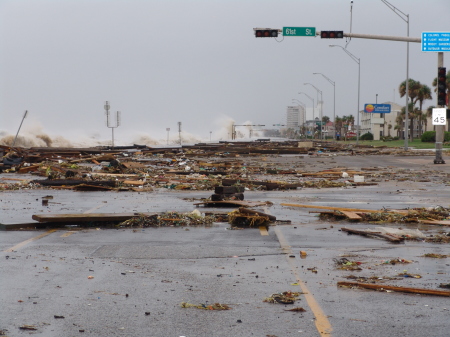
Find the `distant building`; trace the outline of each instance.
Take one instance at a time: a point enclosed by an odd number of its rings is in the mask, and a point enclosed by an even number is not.
[[[298,129],[303,125],[304,125],[306,118],[306,112],[305,110],[302,106],[298,105],[296,106],[289,106],[287,107],[286,120],[286,126],[287,128]]]

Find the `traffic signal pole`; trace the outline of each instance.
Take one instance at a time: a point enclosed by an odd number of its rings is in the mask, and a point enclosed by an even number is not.
[[[343,33],[343,37],[358,38],[368,39],[385,40],[393,41],[408,42],[421,43],[421,38],[407,37],[387,36],[379,35],[361,34],[347,33]],[[318,35],[320,34],[315,34]]]
[[[436,132],[435,155],[434,164],[445,164],[445,162],[442,156],[443,145],[444,139],[445,129],[445,125],[436,125]],[[442,67],[444,63],[444,59],[443,52],[438,52],[438,69]],[[439,101],[439,96],[438,98],[438,107],[441,108],[446,108],[445,104],[440,106]],[[437,79],[439,82],[439,73]]]

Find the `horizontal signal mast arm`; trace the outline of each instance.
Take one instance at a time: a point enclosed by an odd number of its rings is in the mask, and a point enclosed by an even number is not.
[[[358,38],[368,39],[387,40],[394,41],[409,42],[422,43],[421,38],[407,37],[388,36],[378,35],[361,34],[349,33],[343,33],[343,37]],[[315,34],[320,36],[321,32],[319,32]]]

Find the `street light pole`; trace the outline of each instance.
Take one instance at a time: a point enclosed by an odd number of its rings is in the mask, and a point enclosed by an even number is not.
[[[314,103],[314,99],[305,93],[303,92],[299,92],[299,94],[303,94],[308,97],[308,98],[312,100],[313,104],[313,121],[315,117]]]
[[[301,126],[302,124],[303,131],[305,134],[306,122],[306,107],[305,103],[302,102],[297,99],[292,99],[292,102],[296,101],[298,105],[302,107],[304,113],[302,115],[302,121]],[[306,137],[306,134],[305,135]]]
[[[299,92],[299,94],[303,94],[308,97],[308,98],[312,100],[313,104],[313,120],[315,123],[315,118],[314,103],[314,99],[305,93],[303,92]],[[314,139],[314,131],[312,134],[312,135]]]
[[[406,77],[405,94],[406,98],[405,115],[405,129],[404,150],[407,151],[408,149],[408,139],[409,117],[409,108],[408,104],[409,88],[409,43],[407,40],[407,46],[406,69]],[[409,14],[404,13],[394,6],[385,0],[380,0],[385,4],[404,21],[407,23],[407,36],[409,39]]]
[[[359,131],[360,127],[359,123],[360,103],[360,58],[358,58],[347,50],[341,46],[337,45],[329,45],[329,47],[339,47],[349,55],[358,65],[358,93],[357,119],[357,140],[356,142],[358,145],[359,141]]]
[[[304,85],[310,85],[316,89],[318,95],[320,92],[320,109],[319,113],[320,123],[320,139],[323,139],[322,125],[323,121],[323,96],[322,91],[310,83],[304,83]]]
[[[328,78],[328,77],[321,73],[312,73],[314,74],[318,74],[323,76],[327,81],[333,85],[334,91],[333,111],[333,124],[334,132],[333,139],[336,139],[335,118],[336,120],[335,107],[335,82]]]

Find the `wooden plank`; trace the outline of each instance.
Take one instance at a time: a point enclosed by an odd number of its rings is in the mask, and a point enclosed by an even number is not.
[[[91,175],[94,176],[100,176],[113,177],[117,177],[134,178],[139,178],[139,175],[135,174],[116,174],[106,173],[96,172],[92,172]]]
[[[373,236],[380,237],[389,241],[392,242],[398,243],[404,241],[404,238],[393,234],[377,232],[365,231],[361,230],[351,229],[344,227],[340,229],[345,232],[366,236]]]
[[[419,222],[427,224],[439,225],[450,226],[450,220],[419,220]]]
[[[136,185],[134,186],[144,185],[144,182],[142,181],[125,180],[124,180],[123,183],[129,185]]]
[[[122,165],[127,168],[130,169],[134,168],[139,169],[146,168],[146,165],[143,164],[138,162],[121,162],[121,166]]]
[[[362,219],[363,218],[356,213],[351,211],[349,211],[342,210],[339,212],[341,212],[350,220],[357,221],[361,221]]]
[[[21,167],[18,171],[18,173],[27,173],[31,171],[34,171],[39,169],[40,165],[34,165],[26,167]]]
[[[381,284],[370,284],[354,282],[341,281],[337,283],[338,286],[357,287],[365,288],[369,289],[378,290],[390,290],[398,292],[402,292],[422,294],[431,295],[441,296],[445,296],[450,297],[450,291],[445,291],[428,289],[404,287],[392,286]]]
[[[149,216],[154,215],[154,213],[85,213],[87,214],[81,213],[83,214],[36,214],[32,215],[32,219],[41,222],[77,222],[100,221],[124,221],[142,214]]]
[[[266,226],[259,226],[259,228],[261,236],[268,236],[269,234]]]
[[[194,205],[215,206],[224,206],[235,207],[233,206],[242,207],[251,207],[264,206],[268,204],[265,202],[246,201],[234,200],[228,200],[226,201],[209,201],[197,203],[194,203]]]
[[[400,213],[394,210],[387,211],[383,210],[378,210],[358,209],[352,208],[336,207],[326,206],[308,205],[298,204],[282,203],[279,205],[291,207],[308,208],[324,209],[329,210],[346,211],[358,213],[376,213],[380,212],[387,213]]]

